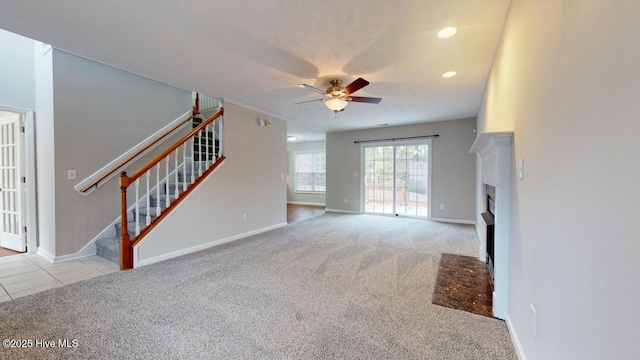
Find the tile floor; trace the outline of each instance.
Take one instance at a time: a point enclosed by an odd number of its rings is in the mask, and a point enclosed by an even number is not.
[[[0,257],[0,302],[6,301],[39,292],[114,272],[119,271],[119,266],[97,256],[93,256],[65,262],[52,264],[37,254],[24,254]]]

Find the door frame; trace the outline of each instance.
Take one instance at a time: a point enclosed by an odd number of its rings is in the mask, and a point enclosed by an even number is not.
[[[394,146],[394,168],[393,172],[394,180],[394,188],[393,192],[394,196],[394,210],[396,205],[395,175],[396,169],[395,163],[396,159],[396,146],[415,145],[427,145],[428,147],[427,167],[428,171],[427,207],[427,217],[408,216],[404,215],[402,217],[424,219],[431,219],[432,193],[433,142],[431,138],[427,138],[423,139],[406,140],[388,141],[381,141],[374,144],[368,143],[360,143],[360,213],[365,213],[365,147],[390,146]],[[394,211],[394,214],[377,214],[375,215],[392,216],[396,216]]]
[[[27,230],[26,234],[27,238],[27,253],[36,253],[38,242],[37,214],[36,207],[37,202],[36,183],[36,162],[35,129],[35,118],[33,110],[13,107],[0,104],[0,110],[20,114],[24,121],[25,132],[24,133],[24,172],[26,179],[25,188],[26,186],[26,200],[25,204],[26,214],[25,213]]]

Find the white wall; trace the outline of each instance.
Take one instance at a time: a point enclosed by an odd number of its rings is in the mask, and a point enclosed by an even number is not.
[[[35,109],[35,81],[34,58],[34,41],[28,38],[0,29],[0,106],[7,106],[27,110],[31,110]]]
[[[294,191],[295,185],[295,160],[294,153],[300,151],[312,151],[317,150],[326,151],[326,141],[314,141],[312,142],[308,142],[288,143],[287,146],[288,169],[287,174],[287,203],[318,205],[325,205],[325,194],[303,193],[297,193]]]
[[[356,212],[360,211],[360,197],[361,173],[357,178],[353,175],[360,172],[360,145],[354,144],[354,140],[364,140],[405,137],[435,134],[441,135],[432,141],[432,218],[468,221],[475,221],[474,195],[475,191],[475,155],[470,154],[469,150],[474,140],[473,128],[475,127],[475,119],[462,119],[401,126],[332,133],[328,133],[326,142],[327,154],[327,189],[326,208]],[[440,210],[438,204],[445,204],[445,210]],[[344,204],[344,198],[348,198],[348,204]]]
[[[119,215],[120,203],[117,176],[87,197],[79,195],[74,189],[75,185],[191,108],[191,92],[180,89],[145,78],[53,48],[53,118],[55,149],[51,149],[55,160],[55,256],[72,254],[78,251]],[[77,180],[67,180],[67,170],[77,170]],[[130,166],[131,171],[140,167],[140,163]]]
[[[138,247],[139,260],[147,262],[189,249],[199,248],[218,241],[270,228],[286,225],[286,170],[287,164],[286,141],[286,121],[270,118],[271,127],[259,127],[256,119],[269,116],[228,102],[224,105],[224,137],[226,162],[197,188],[186,201],[180,204]],[[247,214],[247,221],[242,221],[242,214]]]
[[[640,32],[640,2],[634,0],[604,1],[513,0],[478,120],[479,131],[514,131],[514,166],[518,159],[525,159],[525,179],[517,180],[513,171],[511,189],[509,320],[523,355],[528,359],[640,359],[640,347],[637,343],[640,314],[637,304],[640,293],[640,269],[637,265],[640,248],[637,224],[640,207],[638,155],[640,151],[640,130],[638,93],[640,54],[637,36]],[[537,337],[529,329],[529,304],[537,309]]]

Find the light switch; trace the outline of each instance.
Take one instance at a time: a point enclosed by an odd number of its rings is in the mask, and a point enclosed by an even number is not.
[[[76,178],[76,170],[68,170],[68,179],[71,180],[75,180]]]

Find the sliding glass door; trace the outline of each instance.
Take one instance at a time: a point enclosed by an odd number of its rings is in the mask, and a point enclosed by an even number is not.
[[[386,144],[362,145],[362,155],[364,179],[362,193],[364,213],[373,213],[428,218],[430,214],[430,201],[429,197],[430,181],[430,152],[431,140],[422,140],[418,142],[410,142]]]

